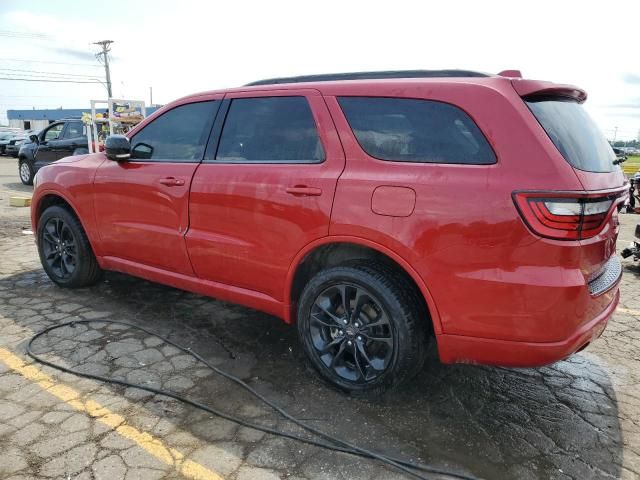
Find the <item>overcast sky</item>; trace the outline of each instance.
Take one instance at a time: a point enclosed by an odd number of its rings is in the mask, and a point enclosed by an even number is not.
[[[114,96],[149,101],[149,86],[153,87],[153,103],[165,103],[192,92],[240,85],[261,78],[313,73],[368,70],[463,68],[495,73],[505,69],[520,69],[526,77],[576,84],[589,92],[587,106],[609,139],[617,126],[617,139],[637,138],[640,128],[640,45],[637,24],[640,14],[640,1],[589,2],[585,1],[410,1],[398,0],[376,1],[209,1],[57,1],[0,0],[0,77],[32,79],[44,74],[51,78],[87,80],[94,76],[103,80],[104,71],[93,55],[97,48],[92,41],[112,39],[112,75]],[[90,99],[106,98],[105,88],[99,84],[43,83],[0,79],[0,122],[6,121],[6,109],[35,108],[86,108]]]

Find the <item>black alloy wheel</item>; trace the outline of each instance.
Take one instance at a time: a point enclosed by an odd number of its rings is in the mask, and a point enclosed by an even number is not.
[[[320,270],[307,284],[298,301],[297,325],[299,337],[308,361],[324,380],[341,390],[354,394],[377,394],[396,387],[416,374],[422,368],[428,343],[432,337],[428,312],[414,284],[399,269],[371,261],[359,261]]]
[[[36,236],[39,254],[42,265],[49,278],[61,287],[76,288],[92,285],[100,279],[103,273],[99,266],[86,234],[78,218],[67,206],[55,205],[45,209],[38,219]]]
[[[367,383],[378,377],[389,365],[394,349],[394,338],[388,315],[377,298],[363,287],[353,284],[339,283],[328,288],[317,297],[311,310],[310,331],[313,345],[323,363],[346,381],[358,383]]]
[[[42,237],[43,241],[42,248],[44,256],[44,260],[56,277],[62,280],[70,279],[76,269],[77,259],[77,251],[76,240],[70,228],[61,218],[54,217],[47,220],[43,230]]]

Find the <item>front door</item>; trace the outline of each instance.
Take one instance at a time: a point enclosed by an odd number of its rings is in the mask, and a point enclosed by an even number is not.
[[[52,155],[57,160],[72,155],[78,149],[84,149],[86,154],[88,151],[87,136],[84,134],[85,128],[82,122],[79,120],[77,121],[67,121],[61,135],[57,140],[50,142],[50,146]]]
[[[193,174],[203,157],[207,140],[220,102],[221,95],[207,95],[195,102],[174,106],[136,130],[131,137],[132,155],[129,161],[117,162],[108,160],[102,163],[96,173],[94,204],[103,255],[128,260],[133,262],[188,275],[193,273],[184,242],[184,235],[189,224],[188,209],[189,188]]]
[[[35,163],[38,168],[58,159],[55,154],[54,149],[58,140],[61,136],[64,126],[64,122],[55,123],[46,128],[40,135],[39,142],[36,150],[34,156]]]
[[[337,180],[344,167],[344,155],[327,108],[319,92],[308,89],[281,91],[233,93],[225,96],[212,137],[219,138],[218,144],[209,147],[205,160],[194,175],[190,199],[190,227],[186,239],[194,270],[202,278],[263,293],[282,302],[287,271],[295,255],[310,242],[328,234],[332,204]]]

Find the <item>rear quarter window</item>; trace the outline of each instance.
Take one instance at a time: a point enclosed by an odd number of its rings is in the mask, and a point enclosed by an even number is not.
[[[483,134],[473,120],[461,109],[450,104],[436,101],[400,98],[370,97],[339,97],[338,101],[357,140],[365,152],[371,156],[382,160],[427,163],[471,164],[480,165],[492,164],[496,162],[496,156]]]
[[[610,172],[617,168],[613,163],[616,157],[611,147],[595,123],[584,109],[582,105],[570,99],[550,98],[526,100],[526,104],[548,135],[558,150],[569,164],[580,170],[592,172]]]

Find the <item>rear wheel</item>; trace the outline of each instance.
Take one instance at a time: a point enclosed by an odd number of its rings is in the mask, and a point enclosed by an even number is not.
[[[77,288],[92,285],[100,279],[102,272],[93,253],[87,237],[78,219],[68,210],[60,206],[53,206],[46,209],[40,217],[37,230],[37,244],[42,265],[51,280],[60,286],[70,288]]]
[[[32,185],[35,174],[34,168],[28,160],[24,159],[19,159],[19,176],[22,183],[26,185]]]
[[[378,393],[395,387],[415,375],[423,365],[428,341],[426,324],[428,320],[414,289],[401,274],[380,265],[355,264],[330,268],[320,272],[310,281],[301,296],[298,313],[298,331],[305,352],[310,362],[323,378],[339,389],[353,393]]]

